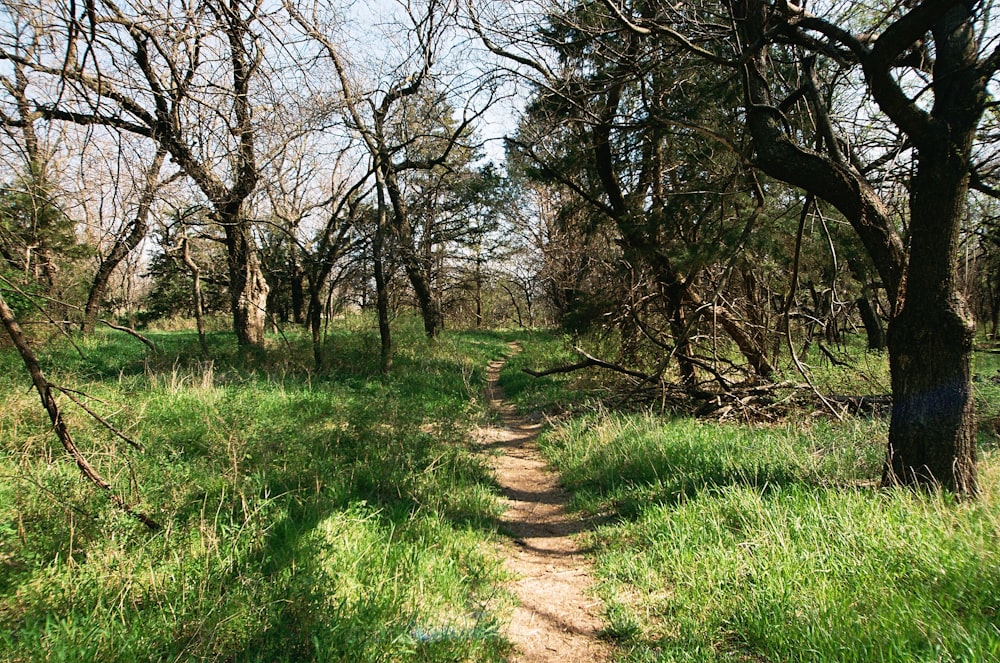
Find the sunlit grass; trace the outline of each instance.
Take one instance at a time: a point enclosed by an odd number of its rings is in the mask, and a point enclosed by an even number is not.
[[[398,322],[396,368],[391,376],[380,376],[374,330],[353,320],[330,333],[325,370],[312,371],[311,347],[302,334],[268,338],[268,349],[250,353],[237,349],[230,334],[210,334],[210,355],[204,356],[194,333],[151,332],[160,352],[151,354],[133,338],[102,332],[96,339],[77,342],[84,355],[65,343],[39,348],[44,368],[52,381],[87,394],[78,396],[146,450],[138,453],[65,399],[61,399],[78,445],[121,495],[165,526],[153,535],[110,505],[64,456],[10,351],[0,352],[3,411],[0,415],[0,626],[0,660],[132,661],[153,660],[327,661],[502,660],[508,646],[496,627],[510,600],[497,590],[502,573],[488,552],[498,508],[487,467],[468,447],[467,431],[485,416],[481,397],[486,363],[506,351],[501,338],[487,335],[448,335],[433,344],[420,336],[418,325]]]
[[[591,536],[600,578],[598,591],[607,604],[608,634],[621,644],[628,661],[983,661],[1000,659],[1000,514],[995,457],[988,455],[983,462],[984,497],[961,505],[946,497],[877,489],[887,423],[877,419],[751,427],[634,415],[584,417],[565,424],[545,437],[544,448],[574,494],[575,504],[603,522]]]
[[[962,504],[944,496],[878,489],[889,423],[885,416],[833,419],[829,414],[794,411],[778,424],[740,425],[648,414],[615,414],[597,406],[581,410],[542,437],[543,449],[573,495],[573,505],[599,525],[585,544],[593,549],[599,578],[597,591],[606,603],[607,634],[621,646],[625,661],[1000,661],[1000,491],[995,447],[1000,396],[996,355],[980,354],[975,357],[975,391],[980,423],[982,497]],[[825,394],[856,396],[890,393],[887,356],[850,343],[834,350],[846,366],[835,366],[815,348],[803,356],[811,382]],[[560,340],[552,336],[524,352],[502,381],[522,404],[546,408],[562,400],[572,401],[579,375],[558,375],[537,380],[513,373],[523,365],[538,368],[576,361]],[[789,365],[786,379],[804,381]]]

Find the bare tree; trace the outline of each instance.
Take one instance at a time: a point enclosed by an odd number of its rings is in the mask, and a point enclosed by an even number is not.
[[[32,77],[33,104],[38,113],[47,119],[128,132],[150,139],[182,169],[210,203],[224,235],[227,249],[234,328],[240,344],[260,344],[263,339],[267,287],[260,266],[247,204],[259,181],[254,94],[258,89],[263,53],[258,27],[263,13],[260,3],[210,1],[193,6],[130,4],[108,0],[89,5],[83,22],[67,8],[22,6],[21,12],[52,12],[38,21],[53,26],[47,52],[31,54],[4,49],[0,57],[23,66]]]
[[[286,8],[306,34],[315,41],[333,65],[340,85],[344,110],[348,124],[360,135],[370,156],[375,177],[378,223],[373,249],[376,254],[375,264],[378,301],[385,301],[384,278],[379,276],[384,240],[391,234],[392,247],[402,264],[415,294],[428,336],[434,337],[442,328],[443,320],[440,304],[432,289],[431,267],[420,250],[420,227],[413,215],[406,193],[406,174],[418,171],[428,172],[447,164],[454,154],[467,146],[470,127],[481,115],[487,103],[475,110],[468,104],[458,122],[447,123],[432,115],[443,108],[440,104],[421,105],[429,96],[458,97],[463,89],[442,90],[434,72],[434,64],[445,48],[443,44],[453,23],[454,8],[449,2],[430,0],[425,3],[400,5],[409,25],[400,27],[409,38],[410,48],[386,83],[376,82],[368,91],[359,85],[340,46],[329,32],[329,26],[322,23],[318,8],[310,17],[286,1]],[[490,81],[480,81],[464,93],[470,100]],[[414,109],[431,108],[432,114],[414,118]],[[380,315],[384,343],[387,338],[387,317]]]

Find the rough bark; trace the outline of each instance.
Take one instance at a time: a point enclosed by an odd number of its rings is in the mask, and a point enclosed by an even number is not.
[[[893,406],[883,483],[946,487],[960,494],[976,493],[975,425],[970,368],[972,325],[957,286],[956,269],[958,230],[966,206],[972,138],[984,106],[984,80],[977,68],[971,11],[963,3],[927,2],[919,4],[883,31],[870,48],[818,21],[810,24],[818,30],[843,41],[859,60],[875,102],[912,143],[918,155],[916,174],[911,182],[909,262],[881,200],[859,171],[838,158],[835,149],[825,155],[796,146],[785,132],[765,74],[767,67],[766,30],[769,5],[758,0],[732,2],[741,43],[754,45],[743,66],[748,122],[758,165],[771,176],[811,192],[833,204],[853,226],[879,272],[895,313],[888,330],[888,349],[892,378]],[[936,56],[933,72],[934,105],[928,114],[907,97],[890,74],[899,56],[929,31],[933,33]]]
[[[971,378],[971,355],[974,326],[959,287],[957,264],[960,224],[966,210],[972,143],[984,100],[983,82],[976,68],[976,53],[970,9],[959,3],[932,26],[938,56],[934,69],[935,100],[928,129],[920,138],[917,171],[911,187],[911,236],[907,294],[901,313],[890,322],[888,338],[893,397],[893,412],[884,482],[925,485],[938,484],[964,495],[977,492],[976,470],[975,417]]]
[[[227,251],[227,263],[229,274],[229,287],[233,318],[233,327],[239,344],[258,346],[263,344],[265,331],[267,298],[269,287],[263,274],[248,222],[238,213],[223,220]]]

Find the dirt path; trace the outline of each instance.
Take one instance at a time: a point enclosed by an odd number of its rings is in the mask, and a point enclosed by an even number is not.
[[[487,396],[490,407],[500,414],[501,425],[482,429],[478,437],[483,450],[500,452],[490,457],[490,462],[504,491],[507,509],[501,523],[502,530],[509,534],[506,566],[516,579],[511,587],[520,602],[513,615],[507,635],[519,650],[510,660],[515,662],[608,661],[612,649],[597,636],[601,628],[600,601],[586,593],[592,582],[589,566],[571,535],[586,528],[585,524],[566,513],[567,494],[561,489],[557,476],[548,471],[535,443],[542,423],[515,414],[497,383],[504,359],[489,364]],[[520,348],[512,344],[515,354]]]

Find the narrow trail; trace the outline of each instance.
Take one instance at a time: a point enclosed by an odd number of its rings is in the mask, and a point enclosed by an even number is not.
[[[512,617],[507,636],[517,647],[517,653],[510,659],[513,663],[604,661],[610,660],[611,647],[598,637],[602,626],[600,601],[586,593],[592,582],[591,568],[571,535],[586,529],[586,523],[566,513],[568,494],[560,488],[558,477],[547,469],[535,442],[542,424],[527,417],[518,416],[497,384],[505,359],[489,363],[487,397],[489,406],[500,415],[500,425],[481,429],[477,437],[482,450],[499,452],[489,458],[504,493],[507,509],[501,521],[501,529],[512,537],[506,545],[506,567],[515,579],[510,587],[520,602]],[[521,347],[511,343],[512,352],[517,353]]]

